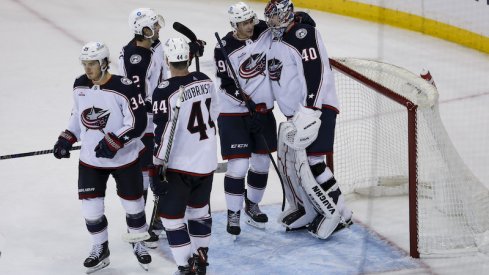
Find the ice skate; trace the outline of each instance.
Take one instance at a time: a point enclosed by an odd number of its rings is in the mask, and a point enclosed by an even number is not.
[[[87,269],[85,274],[90,274],[94,272],[104,268],[110,264],[110,262],[109,258],[110,252],[108,248],[108,241],[107,241],[102,244],[99,244],[93,245],[89,256],[85,259],[84,264],[84,265]]]
[[[340,222],[333,232],[334,233],[335,233],[342,230],[343,229],[348,228],[353,224],[353,220],[351,218],[349,219],[344,222]]]
[[[241,231],[240,226],[240,211],[234,212],[230,210],[228,210],[227,223],[227,232],[232,235],[234,241],[235,240],[236,240],[237,235],[239,235]]]
[[[178,266],[178,268],[176,272],[175,271],[174,275],[194,275],[194,274],[191,269],[191,267],[187,265],[188,266]]]
[[[151,257],[147,251],[145,246],[143,242],[138,242],[133,244],[133,252],[142,268],[146,271],[148,271],[148,267],[152,260]]]
[[[193,265],[192,270],[196,275],[205,275],[207,266],[209,265],[207,261],[208,257],[207,255],[208,253],[208,248],[201,247],[197,249],[197,254],[193,254],[192,261],[188,261]]]
[[[257,203],[255,203],[251,202],[248,198],[245,198],[245,213],[247,217],[246,222],[250,225],[257,228],[262,229],[264,229],[267,222],[268,222],[268,218],[266,214],[262,212],[261,211]]]

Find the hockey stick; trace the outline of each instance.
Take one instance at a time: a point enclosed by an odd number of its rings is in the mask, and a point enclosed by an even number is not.
[[[0,156],[0,160],[10,159],[24,157],[41,155],[48,154],[50,154],[54,152],[54,149],[49,149],[51,150],[45,150],[37,151],[22,153],[7,155]],[[80,146],[74,146],[70,151],[78,150],[82,147]]]
[[[222,53],[224,56],[227,64],[232,74],[236,87],[243,98],[245,104],[249,111],[251,116],[253,116],[255,112],[250,106],[249,97],[245,94],[240,85],[235,71],[231,64],[227,51],[225,49],[219,34],[215,31],[215,36],[217,40]],[[275,161],[272,156],[267,142],[263,134],[260,133],[259,135],[264,143],[267,153],[273,165],[281,183],[283,199],[282,202],[282,212],[285,208],[285,189],[283,180],[279,172],[278,167]]]
[[[174,137],[181,104],[183,97],[184,86],[180,86],[179,90],[176,104],[174,110],[174,115],[171,121],[171,125],[169,137],[168,142],[165,153],[162,166],[162,174],[160,180],[166,182],[167,182],[166,176],[166,172],[168,165],[169,158],[173,142]],[[155,194],[154,199],[154,203],[149,227],[147,232],[133,233],[125,233],[122,237],[124,241],[132,243],[146,240],[151,237],[149,232],[153,232],[154,227],[157,216],[159,201],[159,196]]]
[[[171,122],[170,134],[169,137],[168,142],[163,161],[162,170],[162,174],[160,180],[167,182],[166,173],[168,166],[169,159],[172,146],[175,135],[175,132],[178,120],[181,104],[183,99],[184,91],[184,87],[180,86],[176,103],[174,110],[174,115]],[[151,220],[148,232],[153,232],[153,230],[157,216],[157,212],[159,203],[159,196],[155,196],[154,204],[152,213]]]
[[[31,152],[6,155],[0,156],[0,160],[4,160],[9,159],[24,157],[41,155],[45,154],[49,154],[53,153],[54,149],[50,149],[48,150],[44,150]],[[213,173],[225,173],[227,170],[227,162],[219,162],[216,169]],[[81,146],[75,146],[69,151],[80,150]]]
[[[173,28],[177,31],[184,35],[192,42],[198,41],[197,40],[197,38],[193,31],[192,32],[189,28],[182,24],[178,22],[174,22],[173,24]],[[196,54],[195,56],[196,64],[196,71],[200,72],[199,58]]]
[[[152,224],[154,226],[153,221],[156,217],[157,213],[156,213],[158,205],[159,199],[159,197],[155,197],[154,204],[154,206],[152,212],[150,227],[147,232],[137,233],[124,233],[122,237],[124,241],[131,243],[133,243],[147,240],[150,236],[148,232],[153,229]],[[219,162],[216,169],[213,173],[225,173],[227,170],[227,162]]]

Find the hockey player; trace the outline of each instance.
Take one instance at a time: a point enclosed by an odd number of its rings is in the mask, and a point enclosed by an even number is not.
[[[154,146],[154,140],[151,105],[151,98],[154,90],[160,81],[167,78],[167,73],[168,69],[164,63],[163,48],[159,38],[159,31],[164,25],[164,20],[162,16],[158,14],[153,10],[148,8],[139,8],[132,11],[129,16],[129,27],[134,32],[134,37],[127,45],[122,48],[119,58],[119,71],[125,76],[130,78],[144,96],[144,100],[147,101],[148,121],[144,135],[141,139],[146,149],[141,157],[141,164],[143,173],[144,199],[146,203],[148,186],[152,186],[152,178],[154,175],[154,169],[152,161],[152,157]],[[154,224],[154,232],[149,232],[151,237],[145,241],[146,246],[150,248],[156,248],[158,243],[159,235],[163,231],[163,226],[158,218]]]
[[[217,83],[220,89],[220,114],[218,119],[222,159],[228,159],[228,167],[225,179],[224,185],[228,214],[227,232],[235,236],[240,234],[240,217],[244,199],[247,223],[258,228],[264,228],[268,218],[266,214],[261,211],[258,205],[262,200],[267,183],[270,161],[267,154],[276,150],[277,143],[276,122],[272,112],[274,101],[267,75],[266,55],[271,43],[272,36],[265,22],[257,19],[255,12],[245,3],[240,2],[231,6],[228,11],[230,22],[233,30],[223,37],[223,44],[229,56],[233,69],[237,71],[238,80],[243,91],[238,91],[221,50],[217,46],[214,53],[217,71]],[[307,14],[299,11],[295,19],[305,23],[315,25],[314,20]],[[245,191],[245,179],[247,174],[248,189]],[[252,117],[249,112],[249,108],[256,112]],[[264,136],[266,144],[262,141]]]
[[[210,196],[214,172],[217,167],[217,155],[216,132],[214,120],[217,115],[214,84],[206,74],[198,72],[189,72],[189,45],[181,38],[171,38],[166,42],[164,47],[171,74],[171,78],[159,84],[152,97],[153,107],[153,121],[155,125],[155,142],[154,163],[157,167],[158,175],[155,179],[157,193],[161,197],[159,207],[159,213],[166,231],[167,238],[175,261],[178,266],[177,274],[205,274],[207,265],[207,254],[210,240],[212,220],[209,205]]]
[[[129,233],[141,233],[147,230],[144,208],[142,175],[139,160],[139,155],[144,147],[140,139],[146,126],[147,121],[144,102],[131,80],[121,76],[109,74],[109,50],[103,42],[90,42],[83,46],[79,57],[86,73],[75,80],[73,90],[74,102],[71,115],[67,129],[61,133],[54,147],[54,156],[59,159],[71,157],[69,151],[75,141],[82,141],[79,165],[78,196],[82,203],[82,212],[85,219],[87,228],[92,237],[92,250],[84,262],[84,266],[88,268],[87,274],[109,265],[108,223],[104,213],[104,200],[107,181],[110,174],[114,177],[117,188],[117,193],[126,212],[127,229]],[[151,257],[147,252],[142,242],[133,244],[134,253],[143,267],[151,262]]]
[[[283,165],[294,172],[298,171],[301,176],[296,179],[296,183],[292,188],[287,188],[287,198],[291,208],[282,214],[281,221],[288,229],[299,228],[306,225],[310,233],[319,238],[327,238],[333,231],[351,223],[352,213],[346,206],[341,192],[332,172],[332,162],[325,163],[325,155],[331,157],[333,153],[334,134],[336,117],[339,112],[338,103],[333,76],[326,50],[319,32],[312,26],[295,22],[292,2],[288,0],[272,0],[266,5],[265,12],[267,23],[273,34],[273,42],[267,58],[269,75],[274,95],[281,110],[285,116],[291,118],[292,128],[285,127],[291,124],[285,124],[280,130],[279,136],[283,134],[283,140],[286,145],[286,149],[294,149],[295,165],[282,159]],[[299,166],[302,161],[309,165]],[[291,140],[292,134],[296,135]],[[283,155],[284,151],[278,154]]]
[[[224,181],[224,187],[228,212],[227,232],[235,236],[240,234],[240,216],[244,200],[245,206],[244,210],[249,224],[259,228],[264,228],[268,218],[266,214],[261,211],[258,205],[263,197],[267,182],[270,161],[267,153],[276,151],[276,123],[272,110],[274,102],[269,82],[266,75],[266,52],[271,43],[271,34],[265,22],[258,20],[254,11],[242,1],[231,6],[228,11],[231,25],[234,30],[223,37],[222,41],[243,90],[239,91],[236,86],[227,66],[224,55],[217,46],[214,52],[214,56],[217,69],[217,79],[216,83],[220,89],[219,97],[220,111],[218,122],[221,146],[221,156],[229,161]],[[247,175],[248,190],[245,190],[245,179]],[[251,117],[248,107],[256,113]],[[263,142],[262,134],[267,144]],[[249,107],[244,101],[248,100]]]

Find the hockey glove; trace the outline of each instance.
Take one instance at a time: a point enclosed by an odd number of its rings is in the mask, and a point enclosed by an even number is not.
[[[163,196],[167,191],[167,186],[168,182],[164,180],[163,170],[163,166],[162,165],[158,165],[155,167],[156,171],[156,172],[152,182],[151,188],[153,193],[158,196]]]
[[[72,146],[77,140],[75,136],[74,136],[70,131],[66,130],[62,132],[58,138],[58,140],[54,146],[53,152],[54,156],[58,159],[64,158],[68,158],[70,157],[70,153],[69,151],[71,150]]]
[[[147,98],[144,103],[145,103],[145,107],[146,111],[148,114],[152,114],[153,113],[152,106],[152,100],[151,98]]]
[[[265,125],[267,115],[267,111],[266,104],[264,103],[255,104],[252,100],[248,100],[247,103],[250,109],[253,110],[251,115],[250,126],[250,132],[257,134],[262,132]]]
[[[296,11],[295,14],[294,21],[300,23],[306,24],[311,26],[316,27],[316,23],[308,13],[301,11]]]
[[[107,158],[111,159],[114,157],[118,150],[124,147],[124,143],[114,134],[113,133],[109,133],[105,135],[105,136],[94,149],[97,158]]]
[[[198,40],[194,41],[188,42],[190,50],[190,55],[191,59],[195,56],[200,57],[203,55],[204,51],[204,47],[206,44],[206,42],[202,40]]]

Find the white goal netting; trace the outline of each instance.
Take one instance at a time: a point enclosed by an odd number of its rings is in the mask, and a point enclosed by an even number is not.
[[[417,214],[417,243],[419,254],[447,254],[454,252],[477,251],[489,251],[489,246],[484,240],[489,234],[489,191],[473,174],[456,151],[443,125],[438,110],[438,93],[436,88],[420,77],[404,69],[388,64],[370,60],[347,58],[333,61],[337,91],[340,101],[340,114],[337,121],[335,142],[334,163],[335,175],[345,193],[354,192],[369,196],[408,195],[409,167],[415,165],[415,182],[417,191],[415,207],[410,207],[410,212]],[[389,89],[402,98],[406,98],[415,105],[399,103],[389,98]],[[416,118],[410,131],[408,125],[408,108],[416,113]],[[357,79],[356,72],[381,86],[374,86]],[[415,130],[416,144],[410,144],[408,137]],[[410,149],[416,161],[409,163]],[[346,66],[347,70],[339,70],[338,66]],[[387,88],[387,97],[382,87]]]

